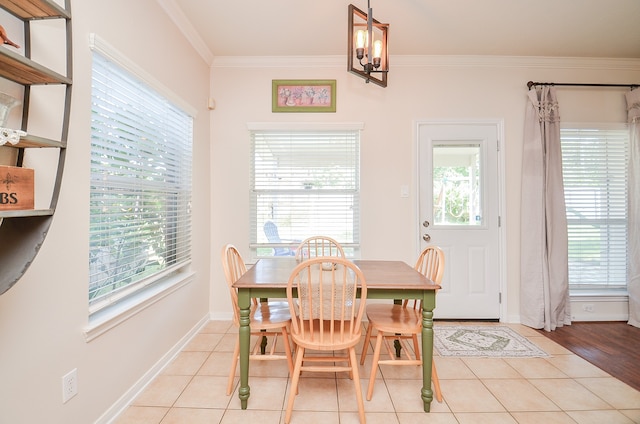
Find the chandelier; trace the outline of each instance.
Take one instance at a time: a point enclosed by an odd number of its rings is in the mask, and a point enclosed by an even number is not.
[[[387,44],[389,24],[383,24],[373,18],[373,13],[368,0],[367,14],[353,5],[349,5],[348,24],[348,71],[365,79],[367,83],[372,82],[382,87],[386,87],[389,65]]]

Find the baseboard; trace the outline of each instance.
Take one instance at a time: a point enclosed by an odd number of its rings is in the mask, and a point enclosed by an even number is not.
[[[629,316],[628,309],[628,297],[625,295],[599,295],[571,295],[571,317],[572,321],[627,321]]]
[[[615,295],[589,294],[571,295],[570,305],[571,309],[571,319],[576,322],[583,321],[628,321],[629,316],[628,311],[628,298],[627,294]],[[521,323],[519,315],[509,315],[507,318],[502,320],[503,323],[517,324]]]
[[[186,334],[128,390],[93,424],[109,424],[114,422],[126,409],[131,403],[161,372],[183,349],[202,329],[211,319],[206,315]]]

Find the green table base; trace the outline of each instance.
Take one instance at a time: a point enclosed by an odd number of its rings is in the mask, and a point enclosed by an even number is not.
[[[367,299],[422,299],[423,310],[422,333],[423,386],[421,392],[425,412],[430,412],[430,406],[433,399],[433,392],[431,387],[433,350],[433,310],[435,306],[435,290],[375,289],[369,287]],[[240,381],[239,396],[242,409],[246,409],[248,400],[250,396],[249,375],[250,327],[250,310],[251,298],[286,298],[286,288],[264,288],[238,288],[238,302],[240,310],[240,325],[239,332],[240,354]]]

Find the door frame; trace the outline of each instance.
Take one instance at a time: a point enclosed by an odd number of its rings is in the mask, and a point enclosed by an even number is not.
[[[499,291],[501,297],[499,307],[499,322],[509,322],[507,315],[507,307],[508,291],[506,273],[506,228],[507,224],[505,202],[506,197],[505,184],[505,154],[504,119],[439,119],[433,120],[422,119],[414,121],[414,147],[415,169],[414,175],[415,199],[414,210],[416,258],[419,253],[421,228],[420,223],[420,136],[420,126],[449,125],[490,125],[495,127],[498,139],[497,168],[498,185],[497,190],[498,214],[500,221],[498,239],[499,248],[498,259]]]

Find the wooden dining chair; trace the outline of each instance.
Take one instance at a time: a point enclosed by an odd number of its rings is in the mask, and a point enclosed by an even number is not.
[[[321,256],[331,256],[346,257],[343,249],[339,242],[332,238],[327,236],[312,236],[302,241],[297,247],[295,253],[296,260],[301,260]]]
[[[260,301],[256,299],[252,299],[250,314],[250,323],[251,335],[257,337],[254,347],[250,352],[249,360],[287,360],[290,376],[293,371],[293,364],[289,332],[291,321],[288,302],[284,301]],[[237,291],[233,285],[247,270],[240,254],[233,245],[227,244],[222,251],[222,261],[226,280],[229,289],[234,315],[234,324],[239,327],[240,314]],[[239,356],[239,341],[237,337],[233,354],[232,363],[228,379],[227,395],[231,395]],[[284,346],[285,354],[277,353],[275,349],[279,335],[283,336],[281,342]],[[267,354],[265,343],[271,337],[271,347]]]
[[[371,304],[366,307],[366,312],[368,323],[360,364],[364,364],[372,332],[375,328],[377,333],[369,384],[367,392],[367,400],[371,400],[378,366],[379,364],[398,365],[422,365],[422,358],[418,336],[422,330],[422,306],[420,301],[405,299],[402,304]],[[444,268],[445,257],[440,247],[430,246],[422,251],[414,267],[418,271],[437,284],[441,284]],[[435,365],[432,361],[432,379],[436,398],[439,402],[443,401]],[[380,360],[381,351],[383,343],[389,359]],[[410,347],[408,341],[412,342]]]
[[[359,377],[355,347],[361,338],[362,332],[361,322],[364,314],[367,289],[365,279],[360,269],[353,263],[345,259],[333,256],[311,258],[300,263],[291,273],[286,290],[292,319],[291,336],[296,347],[295,362],[285,416],[285,423],[289,424],[298,387],[301,371],[322,372],[348,372],[354,383],[359,415],[361,424],[365,423],[364,405]],[[360,289],[360,301],[356,298]],[[341,354],[346,349],[347,354]]]

